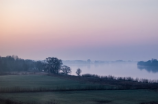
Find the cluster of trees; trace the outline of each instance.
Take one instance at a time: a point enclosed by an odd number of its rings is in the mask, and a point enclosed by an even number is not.
[[[26,72],[31,71],[35,72],[44,71],[50,73],[56,74],[60,74],[67,75],[71,73],[71,68],[69,66],[63,65],[62,60],[59,59],[55,57],[49,57],[44,60],[45,61],[40,61],[28,60],[28,59],[26,60],[22,59],[17,56],[13,56],[15,55],[12,56],[0,57],[0,74],[2,74],[8,72],[19,72],[24,71]],[[79,77],[80,76],[81,70],[82,69],[77,69],[76,73]]]
[[[138,65],[143,66],[158,66],[158,60],[156,59],[152,59],[145,62],[146,61],[140,61],[136,64]]]
[[[0,57],[0,73],[10,72],[17,71],[15,72],[26,71],[41,71],[43,68],[43,63],[40,61],[35,61],[26,59],[28,60],[26,60],[22,59],[17,56],[7,56],[5,57]]]
[[[45,64],[45,70],[46,72],[56,74],[60,74],[67,75],[71,73],[71,68],[69,66],[63,65],[62,60],[59,59],[54,57],[49,57],[47,58],[46,58],[45,62],[44,66]],[[79,77],[81,73],[81,69],[78,68],[76,72],[76,73]]]
[[[158,72],[158,60],[156,59],[151,59],[153,60],[149,60],[145,62],[144,61],[140,61],[137,63],[137,67],[141,70],[145,69],[146,70],[149,72],[154,72],[154,73]]]
[[[63,65],[62,60],[59,59],[54,57],[50,57],[46,58],[44,65],[46,67],[44,68],[46,72],[55,74],[59,74],[60,72],[60,74],[69,75],[67,74],[71,73],[71,68],[65,65]]]

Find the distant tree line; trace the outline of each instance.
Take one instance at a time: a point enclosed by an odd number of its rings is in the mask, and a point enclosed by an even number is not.
[[[13,56],[15,55],[12,56],[0,57],[0,73],[10,72],[17,71],[15,72],[26,71],[41,71],[43,68],[43,62],[39,61],[37,61],[26,59],[27,60],[22,59],[17,56]]]
[[[71,73],[71,68],[65,65],[63,65],[62,60],[59,59],[55,57],[49,57],[47,58],[43,61],[37,61],[26,59],[22,59],[17,56],[13,55],[13,56],[0,57],[0,74],[2,74],[10,72],[38,72],[43,71],[54,74],[60,74],[67,75]]]
[[[150,59],[152,60],[144,61],[140,61],[136,64],[138,65],[143,66],[158,66],[158,60],[156,59]]]
[[[145,62],[146,61],[140,61],[137,63],[137,67],[141,70],[145,69],[146,70],[149,72],[154,72],[154,73],[158,72],[158,60],[156,59],[151,59],[153,60],[149,60]]]

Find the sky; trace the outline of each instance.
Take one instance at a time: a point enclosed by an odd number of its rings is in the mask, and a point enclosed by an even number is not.
[[[67,60],[85,60],[89,59],[94,60],[149,60],[152,58],[158,59],[158,0],[0,0],[0,56],[17,55],[22,58],[27,59],[42,60],[48,57],[56,57],[60,59]]]

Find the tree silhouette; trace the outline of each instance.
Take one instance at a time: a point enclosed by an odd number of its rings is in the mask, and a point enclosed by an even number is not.
[[[81,73],[82,72],[80,68],[78,68],[76,72],[76,73],[79,77]]]
[[[61,69],[63,73],[63,74],[68,75],[70,72],[71,74],[71,68],[65,65],[64,64],[61,68]]]
[[[59,59],[54,57],[48,57],[47,59],[46,57],[45,70],[48,71],[50,73],[58,74],[62,64],[62,60]]]

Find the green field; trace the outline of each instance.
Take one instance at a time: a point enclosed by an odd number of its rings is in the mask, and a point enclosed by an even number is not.
[[[0,89],[13,89],[17,88],[26,89],[35,89],[33,90],[41,88],[46,89],[55,89],[61,87],[59,88],[68,87],[75,87],[81,85],[87,85],[84,83],[85,84],[81,84],[82,82],[77,81],[73,80],[65,79],[59,77],[55,77],[44,75],[9,75],[5,76],[0,76]]]
[[[146,102],[157,101],[158,103],[158,92],[151,91],[147,90],[98,90],[72,91],[58,91],[60,90],[54,91],[44,91],[44,90],[41,92],[37,90],[36,92],[32,92],[29,90],[27,93],[27,89],[29,89],[34,89],[31,91],[42,88],[43,89],[47,89],[68,88],[74,88],[79,86],[82,87],[92,85],[92,83],[86,83],[84,82],[71,79],[66,79],[58,77],[53,76],[41,75],[8,75],[6,76],[0,76],[0,90],[12,91],[10,92],[0,93],[0,104],[5,104],[5,100],[10,99],[11,101],[18,102],[16,103],[21,102],[21,104],[81,104],[79,103],[86,104],[139,104],[142,102]],[[14,92],[13,94],[12,90],[16,90],[19,89],[26,89],[24,92]]]
[[[83,81],[76,80],[64,78],[59,76],[55,76],[41,75],[7,75],[5,76],[0,76],[0,92],[42,92],[40,91],[44,92],[60,90],[74,90],[72,89],[78,90],[89,89],[90,87],[97,88],[101,86],[98,84],[91,83]],[[104,84],[104,87],[111,87],[110,85],[106,86]]]

